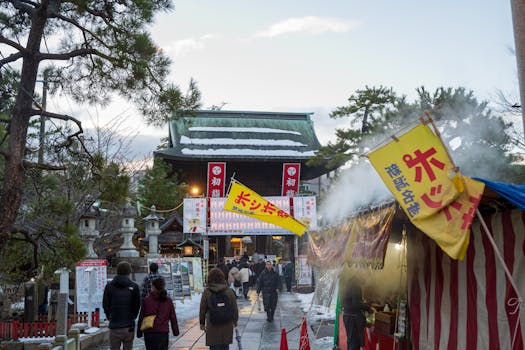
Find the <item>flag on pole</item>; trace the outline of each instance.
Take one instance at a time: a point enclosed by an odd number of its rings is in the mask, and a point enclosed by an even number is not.
[[[455,199],[460,194],[455,183],[451,178],[454,166],[440,140],[426,124],[418,124],[417,126],[385,145],[369,153],[368,157],[373,166],[406,213],[410,219],[427,217],[436,213]]]
[[[300,236],[306,231],[307,227],[284,211],[279,208],[249,188],[232,179],[232,181],[228,195],[224,205],[225,210],[251,217],[261,221],[267,222],[291,231]]]
[[[484,184],[458,174],[453,175],[454,165],[439,137],[425,124],[420,124],[399,137],[393,137],[393,141],[369,153],[368,157],[373,166],[401,206],[413,224],[430,237],[451,257],[455,259],[463,259],[469,242],[471,224],[484,188]]]

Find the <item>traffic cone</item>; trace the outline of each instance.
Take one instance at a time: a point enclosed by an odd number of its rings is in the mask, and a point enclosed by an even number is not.
[[[306,321],[306,317],[303,317],[303,322],[301,328],[299,343],[299,350],[310,350],[310,347],[308,334]]]
[[[286,329],[284,328],[282,328],[281,334],[280,349],[278,350],[288,350],[287,338],[286,333]]]

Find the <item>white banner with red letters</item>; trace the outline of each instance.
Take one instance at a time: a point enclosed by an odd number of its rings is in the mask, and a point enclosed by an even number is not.
[[[297,194],[299,189],[301,163],[283,163],[282,189],[282,196],[292,197]]]
[[[207,197],[210,198],[225,197],[225,184],[226,162],[209,162],[207,174],[208,174],[207,181]]]

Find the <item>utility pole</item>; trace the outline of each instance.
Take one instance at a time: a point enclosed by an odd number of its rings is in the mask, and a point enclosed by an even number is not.
[[[38,163],[43,165],[44,159],[44,155],[45,133],[45,127],[46,117],[41,115],[40,118],[39,144],[38,157]],[[46,109],[47,96],[48,84],[47,85],[48,79],[48,71],[46,68],[43,72],[43,81],[42,104],[42,110],[45,111]]]
[[[520,90],[520,94],[522,115],[523,127],[525,132],[525,57],[525,0],[511,0],[511,4],[512,12],[516,54],[518,75]]]

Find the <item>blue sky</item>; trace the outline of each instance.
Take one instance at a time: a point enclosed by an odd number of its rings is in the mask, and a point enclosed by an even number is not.
[[[416,88],[422,85],[430,89],[442,86],[463,86],[474,91],[480,99],[495,99],[499,89],[515,99],[518,94],[516,63],[512,50],[514,46],[510,1],[465,0],[461,1],[362,1],[346,0],[316,1],[176,0],[174,11],[157,16],[151,29],[154,40],[174,60],[171,79],[185,89],[191,77],[197,81],[203,97],[203,108],[226,102],[225,110],[287,111],[314,112],[316,133],[323,144],[333,139],[333,130],[341,121],[331,121],[326,115],[336,107],[344,105],[348,97],[357,89],[381,85],[393,87],[396,92],[414,98]],[[131,120],[140,120],[140,116],[119,102],[97,113],[105,120],[127,109]],[[166,136],[168,129],[146,128],[144,138]]]

